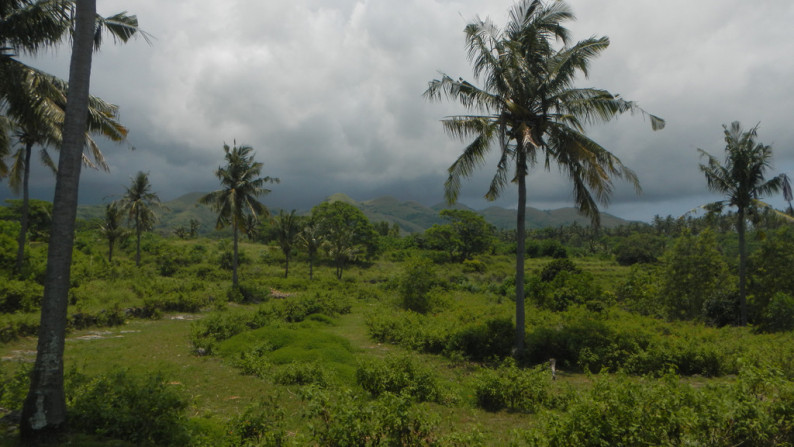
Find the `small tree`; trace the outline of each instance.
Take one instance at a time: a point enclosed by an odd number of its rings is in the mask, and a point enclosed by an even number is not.
[[[280,247],[285,257],[285,278],[288,277],[289,267],[289,263],[291,256],[292,250],[296,242],[300,229],[300,217],[295,215],[295,209],[288,214],[281,210],[279,214],[274,220],[275,226],[277,231],[278,241]]]
[[[728,266],[718,249],[716,239],[709,229],[697,236],[687,233],[678,238],[671,249],[663,255],[663,260],[661,294],[669,316],[678,319],[700,319],[703,315],[703,306],[708,298],[728,291],[729,277]]]
[[[124,216],[124,212],[119,205],[118,202],[112,202],[106,205],[105,216],[104,220],[99,229],[101,235],[108,240],[108,262],[111,263],[114,246],[116,241],[127,236],[128,230],[122,226],[122,221]]]
[[[347,262],[356,258],[359,253],[364,252],[370,253],[374,249],[377,237],[375,230],[364,214],[356,207],[345,202],[337,201],[332,203],[325,202],[312,208],[312,218],[316,219],[326,244],[326,248],[330,257],[334,260],[337,278],[341,279],[344,267]]]
[[[140,267],[140,254],[141,236],[143,232],[151,230],[158,219],[153,209],[160,206],[160,200],[157,194],[151,191],[151,185],[148,178],[148,173],[139,171],[132,181],[125,194],[120,201],[120,206],[128,214],[128,221],[132,224],[136,234],[136,266]]]
[[[319,249],[324,241],[321,229],[316,220],[312,218],[306,220],[298,235],[298,243],[307,250],[309,265],[309,274],[310,280],[313,279],[313,270],[314,260]]]

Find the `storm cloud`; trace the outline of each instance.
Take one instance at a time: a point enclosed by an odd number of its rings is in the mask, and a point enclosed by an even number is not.
[[[213,172],[222,162],[222,144],[251,144],[264,173],[282,180],[264,200],[271,207],[306,209],[334,192],[343,192],[361,201],[385,194],[430,205],[442,201],[446,170],[465,145],[445,135],[438,120],[461,110],[452,102],[429,103],[421,96],[429,81],[443,73],[472,80],[462,28],[478,15],[503,25],[512,2],[487,0],[296,0],[285,2],[186,0],[100,1],[99,12],[106,15],[125,10],[138,16],[141,26],[154,37],[150,46],[142,38],[122,46],[108,44],[94,58],[91,92],[121,107],[121,121],[131,129],[127,142],[103,144],[112,172],[82,171],[81,202],[91,204],[122,193],[131,176],[140,170],[149,172],[153,187],[165,201],[189,192],[217,189]],[[655,214],[681,214],[716,197],[707,193],[696,147],[722,157],[722,125],[738,120],[748,128],[760,123],[759,140],[774,147],[776,172],[794,173],[794,130],[789,123],[794,102],[794,4],[787,0],[747,1],[731,0],[672,1],[614,0],[607,2],[568,0],[579,20],[567,24],[577,39],[603,34],[611,38],[611,47],[592,63],[589,79],[580,79],[579,85],[602,87],[633,101],[667,121],[667,128],[655,133],[641,116],[623,116],[617,121],[590,129],[588,134],[617,155],[639,175],[644,193],[638,197],[630,186],[618,184],[608,212],[624,217],[647,220]],[[550,172],[533,171],[528,182],[529,204],[539,208],[571,206],[571,186],[554,166]],[[464,186],[460,201],[476,208],[489,205],[482,197],[496,165],[492,159]],[[64,46],[55,52],[42,54],[31,64],[66,78],[69,50]],[[32,191],[37,198],[51,199],[53,177],[37,168]],[[510,187],[496,204],[515,207],[516,194]],[[0,196],[8,198],[7,186],[1,185]],[[782,198],[770,200],[782,207]]]

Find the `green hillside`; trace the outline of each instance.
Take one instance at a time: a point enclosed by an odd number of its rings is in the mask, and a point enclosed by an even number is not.
[[[516,210],[493,206],[482,210],[475,210],[463,204],[458,204],[451,206],[441,203],[429,207],[414,201],[402,201],[394,197],[386,196],[359,202],[343,193],[337,193],[325,198],[329,202],[341,201],[356,206],[373,222],[385,221],[398,224],[405,233],[421,232],[435,224],[443,223],[438,211],[447,208],[452,208],[476,211],[484,216],[487,221],[500,229],[515,228]],[[217,216],[208,206],[198,205],[198,199],[205,193],[193,192],[163,203],[163,208],[158,211],[159,221],[155,227],[155,231],[168,232],[180,226],[187,226],[192,218],[201,223],[200,234],[213,233]],[[587,225],[591,222],[587,217],[580,215],[575,208],[564,208],[553,210],[541,210],[527,207],[527,229],[533,229],[569,225],[575,222],[581,225]],[[78,207],[78,218],[86,220],[102,219],[104,215],[104,204],[98,205],[85,205]],[[602,225],[609,228],[624,224],[628,221],[603,212],[601,216]]]

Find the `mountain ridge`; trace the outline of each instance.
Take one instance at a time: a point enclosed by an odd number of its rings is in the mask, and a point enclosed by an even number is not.
[[[439,214],[440,210],[450,208],[470,210],[479,213],[490,223],[500,229],[515,229],[516,210],[493,206],[478,211],[463,204],[447,205],[443,202],[429,207],[415,201],[403,201],[392,196],[383,196],[358,202],[344,193],[335,193],[323,200],[327,202],[341,201],[357,207],[373,222],[384,221],[397,224],[406,233],[422,232],[433,225],[445,223]],[[180,226],[187,226],[192,218],[200,221],[202,234],[210,232],[215,228],[217,216],[209,206],[199,205],[197,201],[205,193],[193,192],[163,203],[162,208],[158,211],[159,221],[155,229],[161,231],[172,230]],[[526,207],[526,229],[535,229],[553,226],[569,225],[575,222],[580,225],[590,225],[590,219],[579,214],[575,208],[568,207],[551,210],[543,210]],[[104,205],[80,205],[78,209],[77,217],[84,220],[102,219],[104,215]],[[601,212],[602,226],[612,227],[631,222],[616,216]],[[308,214],[307,210],[301,214]]]

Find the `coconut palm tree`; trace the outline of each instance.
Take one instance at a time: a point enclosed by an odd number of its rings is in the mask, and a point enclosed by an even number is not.
[[[510,181],[518,186],[516,285],[516,354],[522,354],[524,342],[524,274],[526,177],[539,160],[548,171],[554,163],[572,180],[574,200],[581,213],[590,216],[594,225],[600,224],[598,203],[607,204],[613,189],[612,178],[624,178],[640,189],[635,174],[614,155],[585,135],[583,126],[607,121],[624,112],[644,112],[634,103],[602,89],[573,87],[577,74],[587,75],[590,61],[610,45],[607,37],[595,37],[572,43],[568,31],[562,24],[575,17],[563,1],[522,0],[512,8],[507,25],[502,30],[489,20],[476,20],[465,27],[467,46],[475,80],[482,81],[483,87],[445,75],[430,82],[424,96],[431,100],[449,99],[458,102],[472,113],[448,117],[441,121],[447,133],[463,141],[471,140],[456,161],[451,165],[445,187],[445,197],[450,204],[457,200],[462,178],[470,176],[485,160],[487,153],[496,145],[500,152],[496,173],[485,196],[489,201],[497,198]],[[663,128],[664,121],[649,114],[653,129]]]
[[[75,30],[69,75],[70,88],[68,93],[62,145],[53,204],[53,219],[42,302],[36,361],[32,372],[29,392],[24,402],[20,420],[20,434],[31,444],[37,444],[50,438],[56,438],[66,425],[66,407],[63,383],[63,358],[70,273],[81,161],[87,125],[89,89],[94,34],[96,30],[96,0],[77,0],[75,16]]]
[[[18,249],[15,270],[18,274],[22,268],[28,221],[29,181],[32,150],[35,144],[41,146],[40,154],[42,163],[56,172],[56,167],[47,150],[47,144],[58,148],[62,140],[62,128],[68,84],[60,79],[28,67],[21,70],[30,78],[27,83],[28,95],[36,100],[38,109],[46,109],[45,115],[33,114],[26,115],[32,121],[22,121],[18,117],[16,122],[17,132],[16,139],[20,147],[12,156],[12,163],[8,174],[10,187],[15,194],[23,193],[23,201],[20,232],[18,239]],[[113,141],[121,141],[127,136],[127,129],[117,121],[118,107],[92,95],[89,99],[89,109],[88,130],[85,136],[87,155],[84,151],[82,159],[85,165],[94,168],[109,169],[104,157],[95,140],[91,137],[91,133],[98,133]]]
[[[225,153],[226,166],[218,168],[215,173],[220,181],[222,189],[212,192],[200,198],[199,203],[211,206],[218,214],[216,228],[221,229],[231,224],[233,232],[233,272],[232,283],[234,288],[238,288],[238,234],[243,225],[246,215],[250,215],[256,218],[269,215],[267,208],[257,200],[258,196],[267,194],[271,191],[263,186],[268,183],[279,183],[279,178],[259,177],[263,163],[254,161],[253,148],[245,145],[237,147],[236,142],[232,148],[225,144],[223,148]]]
[[[116,241],[127,236],[128,230],[122,226],[122,222],[124,215],[124,210],[122,210],[118,202],[112,202],[106,205],[105,216],[104,220],[99,229],[101,235],[105,237],[108,241],[108,262],[111,263],[114,246]]]
[[[293,246],[294,246],[300,230],[300,217],[295,215],[296,211],[294,209],[289,213],[285,213],[282,209],[274,220],[278,243],[285,257],[285,278],[288,277],[289,267],[289,263]]]
[[[7,140],[10,127],[17,128],[17,138],[20,148],[13,156],[10,185],[17,194],[21,188],[23,195],[23,205],[15,271],[19,273],[22,266],[28,219],[27,214],[29,166],[32,147],[36,145],[60,147],[68,83],[37,70],[15,59],[17,53],[35,54],[39,49],[59,44],[73,29],[74,1],[34,0],[0,0],[0,113],[10,118],[11,126],[0,126],[0,143]],[[114,141],[121,141],[128,131],[116,121],[117,107],[107,103],[98,98],[89,97],[89,129],[86,136],[86,146],[93,157],[93,162],[85,155],[84,160],[88,166],[108,169],[101,152],[90,136],[90,132],[100,133]],[[100,47],[105,30],[116,40],[124,42],[137,33],[148,40],[148,36],[138,29],[136,17],[122,13],[106,18],[95,15],[96,29],[93,39],[95,50]],[[46,151],[42,149],[42,161],[55,171],[55,166]],[[5,175],[4,168],[0,165],[0,176]],[[0,157],[8,152],[0,149]]]
[[[759,207],[771,208],[769,205],[759,200],[763,196],[783,191],[786,200],[791,200],[791,188],[788,177],[783,173],[766,181],[765,176],[766,171],[771,168],[772,148],[757,141],[758,124],[747,132],[742,129],[741,124],[737,121],[728,126],[723,124],[725,145],[725,160],[724,165],[715,157],[700,149],[701,157],[707,158],[707,163],[699,165],[707,180],[708,187],[711,191],[727,195],[727,199],[706,205],[710,210],[719,211],[725,206],[735,206],[737,210],[736,219],[739,247],[739,288],[740,324],[744,326],[747,322],[746,283],[746,265],[747,259],[745,235],[746,229],[746,219]],[[782,213],[777,213],[787,218],[792,219]]]
[[[148,174],[140,171],[132,179],[130,186],[126,188],[126,192],[120,200],[120,207],[124,210],[128,217],[128,221],[134,227],[136,234],[136,266],[140,267],[140,245],[142,233],[152,229],[157,220],[157,217],[153,208],[160,207],[160,200],[157,194],[151,191],[151,185],[148,178]]]

